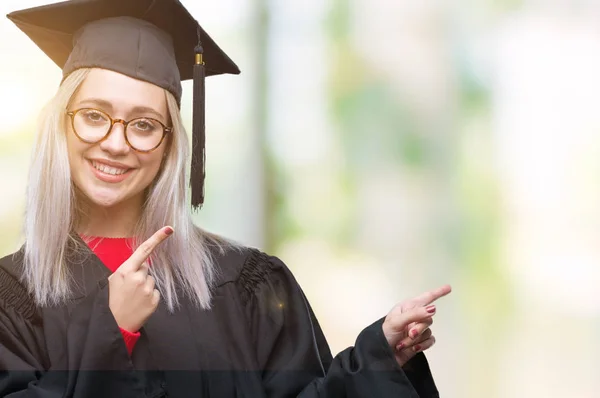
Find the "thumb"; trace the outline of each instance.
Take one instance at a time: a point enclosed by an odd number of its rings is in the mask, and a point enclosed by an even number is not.
[[[412,323],[418,323],[426,319],[431,317],[435,314],[436,310],[436,305],[429,305],[425,307],[419,306],[405,312],[400,315],[401,319],[400,322],[402,325],[400,330],[404,330]]]
[[[418,307],[412,308],[404,312],[400,313],[392,311],[385,319],[383,325],[383,332],[389,344],[394,347],[402,340],[409,325],[415,322],[420,322],[432,317],[435,313],[436,309],[435,305],[430,305],[426,307]]]

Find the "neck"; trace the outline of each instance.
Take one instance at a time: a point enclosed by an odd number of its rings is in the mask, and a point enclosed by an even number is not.
[[[137,198],[133,198],[125,202],[109,207],[105,207],[94,204],[87,201],[82,201],[79,206],[79,221],[75,229],[79,235],[104,237],[109,238],[131,237],[134,234],[135,228],[141,217],[142,211],[142,204],[141,197]]]

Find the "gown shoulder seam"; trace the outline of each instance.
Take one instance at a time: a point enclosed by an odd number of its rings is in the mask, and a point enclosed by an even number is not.
[[[272,270],[271,256],[256,249],[252,249],[246,258],[236,283],[239,289],[242,301],[242,302],[247,303],[255,292],[257,288],[267,280],[268,276]]]
[[[0,267],[0,302],[3,308],[12,308],[25,319],[31,321],[35,320],[37,315],[36,306],[33,298],[26,288],[12,275],[7,271]]]

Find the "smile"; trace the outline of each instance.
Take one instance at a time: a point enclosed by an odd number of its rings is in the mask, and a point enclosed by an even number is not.
[[[113,167],[99,163],[95,161],[92,161],[92,166],[98,170],[104,173],[112,175],[121,175],[125,173],[131,169],[125,169]]]
[[[113,165],[109,165],[93,160],[88,160],[88,162],[94,175],[100,180],[104,182],[113,183],[118,183],[124,181],[131,173],[135,169],[129,168],[117,167]]]

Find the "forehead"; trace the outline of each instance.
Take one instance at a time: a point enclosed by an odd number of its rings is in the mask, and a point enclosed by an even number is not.
[[[165,92],[162,88],[150,83],[132,78],[128,76],[112,71],[103,69],[96,68],[91,70],[89,74],[78,90],[73,100],[74,104],[80,103],[90,99],[98,100],[111,104],[111,111],[126,112],[132,109],[140,107],[152,108],[163,115],[167,116],[167,108]]]

